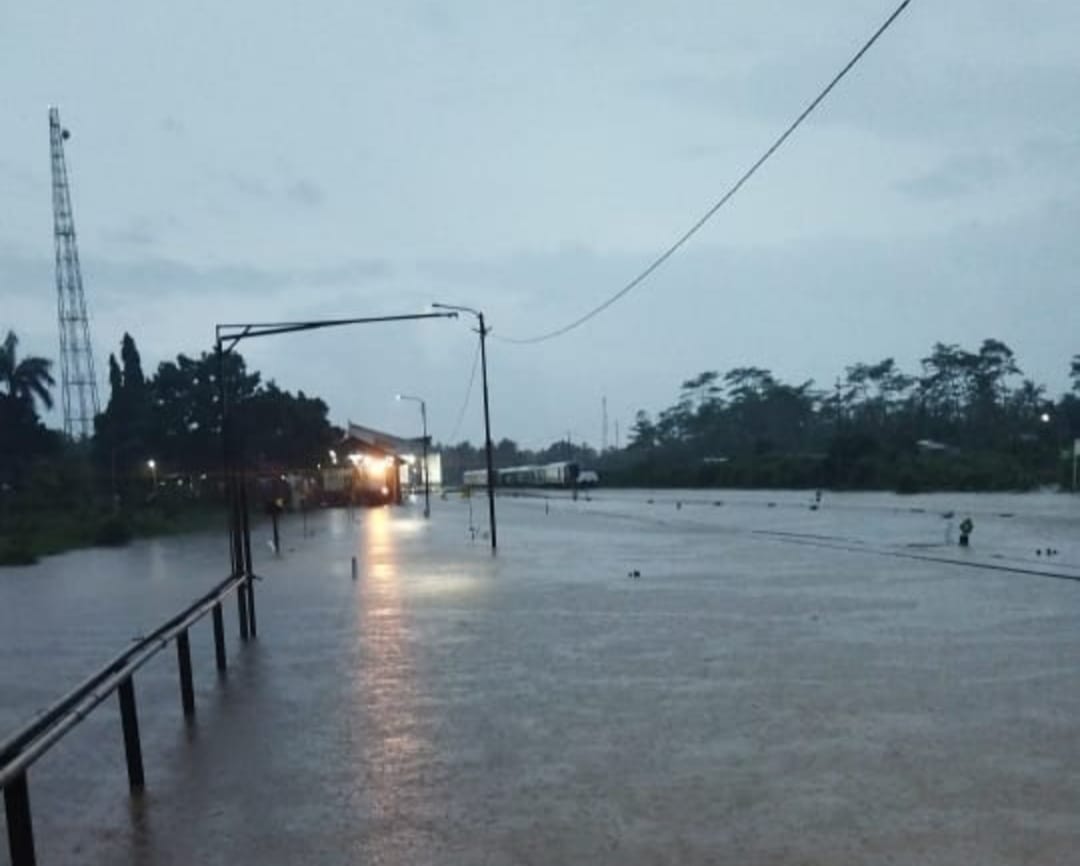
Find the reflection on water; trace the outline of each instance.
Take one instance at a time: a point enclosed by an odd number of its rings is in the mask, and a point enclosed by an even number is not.
[[[422,733],[416,711],[419,688],[412,652],[414,636],[403,593],[398,533],[406,523],[392,520],[390,510],[382,508],[365,512],[361,520],[360,543],[361,578],[356,599],[356,651],[354,655],[360,668],[355,679],[355,716],[362,729],[351,738],[355,751],[353,764],[363,776],[355,782],[368,800],[370,815],[376,822],[394,821],[404,815],[408,804],[414,802],[423,768],[430,763],[431,744]]]

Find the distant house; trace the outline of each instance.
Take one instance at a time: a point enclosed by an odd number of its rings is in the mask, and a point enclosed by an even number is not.
[[[921,439],[916,442],[916,448],[923,453],[945,453],[953,450],[951,447],[943,443],[929,439]]]
[[[348,421],[346,437],[341,444],[341,451],[346,454],[371,452],[384,455],[394,455],[402,465],[401,485],[407,486],[418,486],[423,480],[423,437],[404,438]],[[434,487],[439,487],[442,483],[441,453],[429,449],[431,444],[429,437],[427,463],[427,471],[430,484]]]

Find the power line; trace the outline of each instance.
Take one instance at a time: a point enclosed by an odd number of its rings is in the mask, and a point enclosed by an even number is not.
[[[476,372],[480,354],[480,347],[478,346],[473,361],[468,384],[463,402],[458,414],[452,433],[447,438],[446,445],[453,445],[460,428],[469,403],[475,379]]]
[[[903,0],[883,23],[848,62],[831,80],[759,158],[738,179],[710,209],[658,256],[642,271],[607,299],[578,318],[557,329],[530,338],[517,338],[493,335],[494,339],[517,344],[533,344],[556,338],[579,327],[615,303],[643,282],[671,257],[699,231],[743,186],[775,153],[861,59],[909,5],[912,0]]]

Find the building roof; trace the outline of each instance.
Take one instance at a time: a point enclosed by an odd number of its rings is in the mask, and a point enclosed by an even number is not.
[[[422,447],[422,437],[404,438],[348,421],[345,439],[358,442],[387,453],[399,454],[414,453]]]

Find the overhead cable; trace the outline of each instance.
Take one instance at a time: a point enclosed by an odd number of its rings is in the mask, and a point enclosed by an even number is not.
[[[597,306],[562,327],[529,338],[520,338],[492,335],[493,339],[519,344],[530,344],[543,342],[563,335],[581,326],[611,306],[641,284],[693,237],[750,179],[775,153],[861,59],[909,5],[912,0],[903,0],[856,53],[757,160],[751,165],[712,207],[661,253],[643,270],[621,288]]]
[[[478,345],[474,356],[468,384],[463,402],[460,409],[452,432],[447,438],[446,443],[448,446],[453,445],[462,423],[469,403],[475,379],[476,372],[480,354],[480,346]]]

